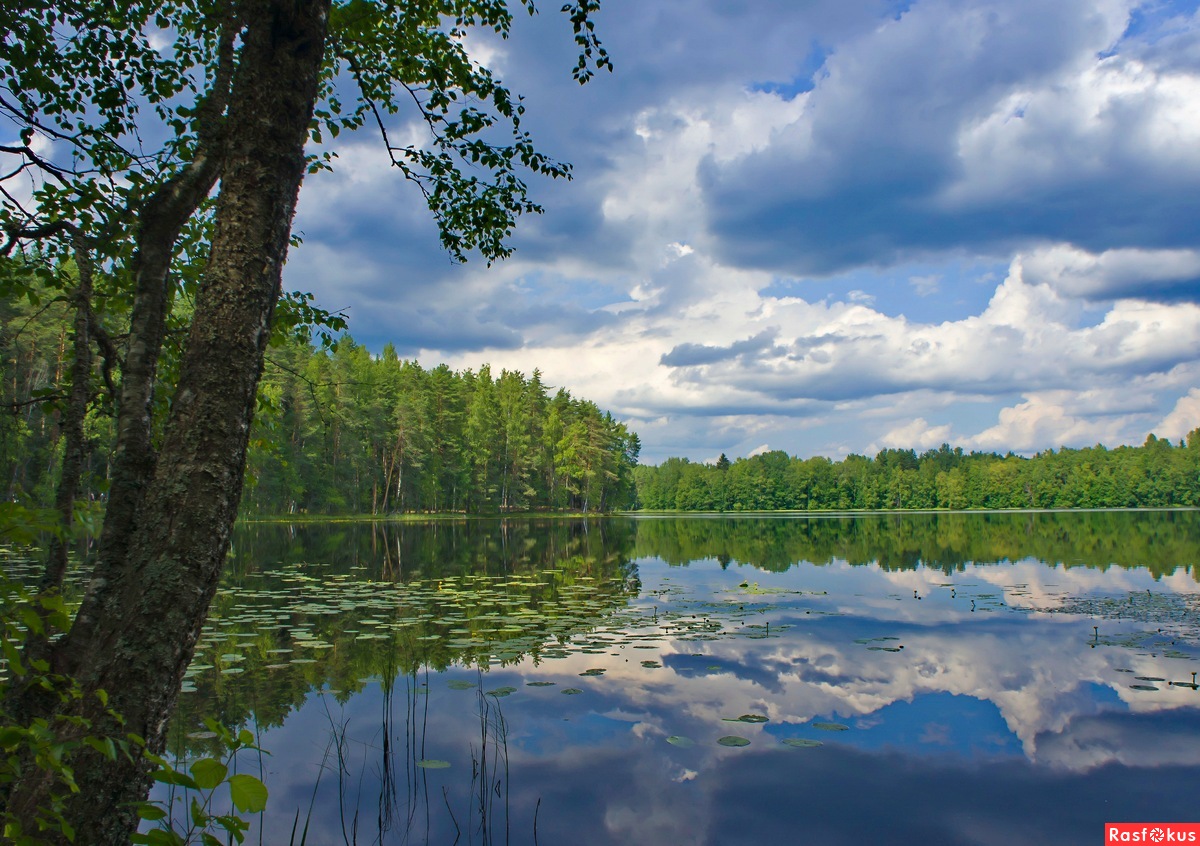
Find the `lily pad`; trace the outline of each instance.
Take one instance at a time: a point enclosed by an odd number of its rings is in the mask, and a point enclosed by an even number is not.
[[[723,718],[723,721],[732,722],[737,722],[753,724],[759,724],[769,722],[769,718],[763,715],[755,714],[745,714],[735,718]]]
[[[1160,689],[1156,686],[1144,684],[1133,684],[1128,686],[1132,689],[1144,691],[1156,691]]]
[[[689,748],[694,746],[694,740],[684,736],[671,735],[666,738],[666,742],[680,748]]]
[[[587,676],[591,677],[603,675],[606,671],[605,669],[601,668],[592,668],[578,674],[581,676]]]
[[[465,690],[474,689],[477,685],[473,682],[455,679],[448,682],[447,685],[450,689],[459,690]]]
[[[449,762],[443,760],[433,759],[423,759],[416,762],[416,766],[426,769],[445,769],[451,766]]]
[[[813,748],[823,746],[823,742],[821,741],[804,738],[786,738],[781,741],[783,745],[796,748]]]
[[[552,686],[556,685],[556,682],[550,681],[534,681],[532,682],[527,682],[525,686],[536,687],[545,687]]]
[[[583,693],[582,689],[574,688],[566,688],[561,691],[562,694],[567,695],[575,695]]]
[[[750,745],[750,740],[743,737],[732,735],[724,736],[718,739],[717,743],[723,746],[730,747],[744,747]]]
[[[486,691],[486,695],[497,697],[502,697],[507,696],[516,691],[516,687],[507,686],[503,686],[492,690]]]
[[[826,731],[845,731],[850,728],[848,726],[843,724],[830,722],[815,722],[811,724],[813,728]]]

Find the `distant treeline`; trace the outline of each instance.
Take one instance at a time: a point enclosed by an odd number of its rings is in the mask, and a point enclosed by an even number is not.
[[[592,403],[545,385],[536,369],[531,376],[507,370],[494,377],[489,367],[456,372],[444,365],[429,369],[399,358],[391,345],[376,357],[346,335],[331,350],[277,333],[260,388],[260,402],[252,432],[243,505],[243,514],[325,513],[480,512],[539,510],[604,511],[631,507],[634,501],[633,471],[640,447],[637,436]],[[25,300],[5,296],[0,284],[0,493],[7,501],[42,506],[52,504],[64,454],[61,416],[71,365],[72,310],[66,298],[52,290]],[[107,371],[103,358],[94,364],[89,408],[84,426],[88,448],[79,490],[82,502],[102,503],[107,489],[109,448],[113,440],[113,385],[119,382],[119,370]],[[125,335],[119,319],[109,321],[107,335],[112,360]],[[156,397],[155,417],[163,420],[171,400],[168,387]]]
[[[637,436],[592,402],[574,398],[564,388],[551,392],[535,369],[530,377],[508,369],[493,377],[491,369],[453,371],[445,364],[426,370],[416,362],[400,359],[390,343],[377,358],[347,336],[330,352],[295,343],[270,352],[251,444],[243,509],[250,514],[321,513],[478,512],[545,510],[606,511],[630,507],[634,500],[633,473],[640,447]]]
[[[705,519],[638,519],[635,557],[653,556],[675,566],[706,558],[782,572],[803,561],[824,566],[841,560],[854,566],[874,564],[887,571],[906,571],[924,567],[952,574],[973,565],[1032,558],[1054,565],[1068,566],[1146,568],[1158,579],[1185,568],[1200,582],[1200,520],[1191,512],[1100,511],[1079,513],[1041,512],[892,514],[782,518],[716,517]]]
[[[1200,506],[1200,428],[1178,445],[1150,435],[1142,447],[1065,449],[1047,451],[1028,458],[1012,454],[966,452],[946,444],[918,455],[914,450],[884,449],[873,458],[853,454],[838,462],[819,457],[802,459],[778,450],[731,462],[723,455],[714,465],[674,457],[657,466],[639,466],[635,473],[639,506],[648,510],[713,511],[804,510],[1076,508]]]

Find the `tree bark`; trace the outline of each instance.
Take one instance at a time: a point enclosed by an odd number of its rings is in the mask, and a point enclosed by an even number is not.
[[[88,619],[86,639],[73,632],[66,642],[66,659],[87,694],[101,688],[109,693],[109,707],[124,717],[124,727],[115,726],[91,696],[84,696],[83,714],[98,728],[144,736],[151,751],[160,751],[182,679],[218,584],[240,498],[250,424],[299,188],[305,167],[304,147],[317,93],[329,12],[329,0],[252,0],[243,6],[242,49],[230,96],[226,144],[213,243],[182,363],[179,382],[151,484],[139,498],[135,524],[124,545],[124,577],[104,590],[90,592],[79,615]],[[148,785],[144,761],[110,761],[87,749],[73,762],[80,792],[72,797],[67,820],[92,843],[126,843],[137,821],[128,804],[144,798]],[[9,808],[30,821],[38,800],[36,785],[18,784]]]
[[[122,377],[117,406],[116,438],[110,463],[110,487],[98,555],[88,589],[92,602],[85,602],[72,625],[72,639],[86,643],[94,637],[95,611],[109,607],[111,598],[120,596],[129,570],[126,563],[129,542],[135,530],[143,496],[153,476],[157,456],[153,442],[153,400],[171,298],[170,264],[182,229],[211,192],[222,170],[225,112],[229,102],[237,24],[233,0],[226,0],[213,86],[197,111],[197,148],[193,159],[151,196],[139,213],[133,266],[134,296],[130,319],[129,340],[121,369]],[[68,662],[77,651],[66,647],[55,654],[55,670],[73,676],[80,668]]]
[[[64,448],[63,462],[54,505],[61,517],[62,535],[51,538],[47,558],[47,564],[39,588],[42,593],[57,592],[61,589],[67,568],[74,507],[86,454],[84,422],[91,397],[93,357],[91,349],[90,314],[93,285],[91,258],[81,236],[76,234],[74,251],[79,277],[74,299],[76,307],[73,326],[72,345],[71,386],[61,424]]]

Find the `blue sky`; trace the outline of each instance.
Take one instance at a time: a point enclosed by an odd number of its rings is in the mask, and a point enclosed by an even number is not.
[[[469,49],[526,98],[528,127],[546,153],[575,163],[574,181],[532,185],[547,214],[523,220],[506,263],[455,265],[442,253],[420,197],[389,169],[377,136],[344,136],[335,173],[310,177],[296,222],[306,239],[286,268],[285,287],[313,290],[324,307],[348,309],[353,336],[377,352],[386,341],[426,365],[542,370],[547,382],[598,402],[641,434],[644,462],[679,454],[700,461],[779,448],[803,456],[952,445],[1024,453],[1067,445],[1141,443],[1149,432],[1177,439],[1200,424],[1200,18],[1196,3],[1123,0],[846,2],[842,0],[606,0],[595,20],[617,69],[582,88],[569,79],[574,54],[568,25],[552,3],[535,18],[519,20],[509,41],[474,38]],[[395,118],[397,133],[418,131],[403,113]]]

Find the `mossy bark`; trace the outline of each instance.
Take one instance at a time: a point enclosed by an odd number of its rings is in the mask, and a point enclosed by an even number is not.
[[[249,429],[300,183],[305,169],[304,147],[318,89],[330,0],[253,0],[241,6],[242,44],[232,84],[214,237],[162,446],[129,532],[109,542],[122,544],[109,589],[90,592],[80,616],[89,623],[64,640],[61,665],[71,668],[85,691],[107,690],[110,708],[124,717],[124,726],[115,725],[93,697],[85,695],[82,715],[97,728],[143,736],[151,750],[160,751],[181,683],[218,584],[241,492]],[[86,843],[126,843],[137,821],[129,805],[145,797],[148,781],[142,759],[110,761],[88,749],[73,762],[80,791],[72,800],[68,820]],[[39,798],[35,784],[19,784],[10,799],[10,809],[31,820]]]

